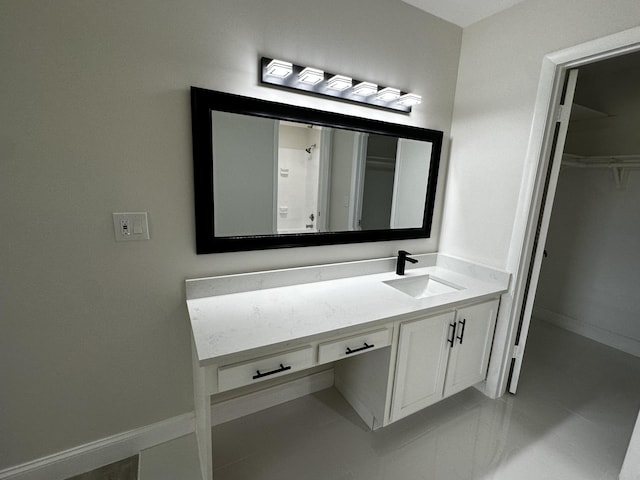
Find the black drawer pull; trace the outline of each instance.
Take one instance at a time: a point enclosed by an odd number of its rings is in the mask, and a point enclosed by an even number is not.
[[[253,379],[257,379],[272,375],[278,373],[286,371],[291,369],[293,367],[289,366],[285,366],[281,363],[279,368],[275,370],[263,373],[262,373],[258,370],[256,370],[257,374],[252,377]]]
[[[461,344],[463,343],[464,332],[465,332],[466,319],[464,319],[460,321],[460,323],[462,326],[461,332],[459,336],[455,337],[459,340],[460,345]]]
[[[345,353],[347,355],[359,352],[367,349],[374,348],[375,344],[368,344],[365,342],[363,347],[352,349],[348,346]]]
[[[453,324],[449,324],[450,329],[452,326],[451,338],[448,338],[447,341],[450,345],[451,349],[454,345],[455,338],[456,332],[456,326],[457,322],[455,321],[454,320]]]

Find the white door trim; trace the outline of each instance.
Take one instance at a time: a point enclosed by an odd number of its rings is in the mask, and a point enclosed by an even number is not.
[[[361,230],[361,222],[364,184],[367,149],[368,134],[359,132],[355,132],[352,165],[351,181],[349,201],[349,230],[354,231]]]
[[[272,171],[273,175],[272,180],[273,180],[272,211],[272,223],[271,232],[278,233],[278,209],[279,201],[278,197],[279,193],[278,185],[279,179],[279,147],[280,125],[280,121],[274,121],[274,129],[273,154],[272,159],[273,167]]]
[[[323,127],[321,131],[319,167],[318,194],[317,231],[324,232],[328,231],[330,196],[331,162],[331,157],[333,137],[333,129]]]
[[[544,57],[541,71],[518,203],[506,270],[514,274],[514,281],[502,299],[497,325],[491,361],[484,392],[494,398],[503,394],[507,388],[519,320],[526,289],[526,276],[528,272],[541,202],[544,191],[544,178],[546,174],[547,159],[550,157],[554,126],[557,115],[563,80],[568,69],[640,50],[640,26],[549,54]]]

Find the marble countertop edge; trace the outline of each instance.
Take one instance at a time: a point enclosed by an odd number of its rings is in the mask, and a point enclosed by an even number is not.
[[[274,280],[269,271],[257,282],[261,288],[248,290],[244,288],[224,294],[191,298],[187,301],[198,358],[201,365],[219,364],[250,353],[258,356],[261,352],[305,343],[370,328],[390,322],[401,321],[453,308],[466,303],[479,301],[505,293],[509,287],[510,274],[451,257],[429,254],[418,257],[422,267],[408,269],[404,279],[429,274],[464,287],[458,291],[416,299],[385,284],[388,280],[402,278],[389,271],[327,279],[312,269],[304,269],[304,274],[320,280],[282,285],[282,279]],[[365,269],[375,270],[389,263],[387,258],[380,263],[368,262]],[[248,278],[257,279],[251,274],[238,274],[230,281],[239,283]],[[337,272],[342,275],[358,266],[341,264]],[[210,279],[206,279],[205,283],[195,286],[201,294],[204,289],[211,289]],[[226,276],[212,278],[223,286]],[[289,270],[281,270],[278,275],[285,275]]]

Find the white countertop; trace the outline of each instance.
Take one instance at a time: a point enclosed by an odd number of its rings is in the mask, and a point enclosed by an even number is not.
[[[406,278],[430,274],[465,288],[454,292],[416,299],[382,282],[400,277],[391,271],[289,285],[269,286],[269,281],[258,281],[259,289],[246,291],[241,285],[255,281],[255,274],[246,274],[245,283],[242,275],[187,281],[187,302],[197,354],[201,366],[229,360],[230,356],[245,352],[256,352],[260,349],[331,334],[339,335],[354,328],[370,326],[460,304],[504,293],[508,289],[509,274],[441,255],[415,256],[429,266],[407,269]],[[212,284],[223,285],[222,294],[201,297],[203,287]],[[238,286],[238,293],[228,292],[228,284],[235,282]],[[389,259],[384,259],[385,265],[389,265]],[[283,276],[287,271],[277,271]],[[270,272],[263,272],[267,279]]]

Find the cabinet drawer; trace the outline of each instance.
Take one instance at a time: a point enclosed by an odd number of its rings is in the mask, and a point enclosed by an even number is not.
[[[388,328],[384,328],[358,335],[324,343],[319,345],[318,360],[320,364],[329,362],[356,355],[380,348],[390,345],[391,337],[391,330]]]
[[[310,346],[300,349],[281,353],[226,366],[218,368],[218,391],[223,391],[259,382],[263,380],[276,377],[313,366],[313,348]]]

